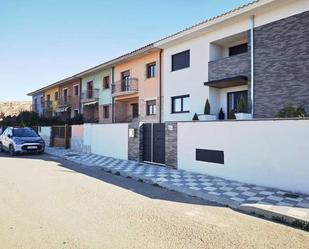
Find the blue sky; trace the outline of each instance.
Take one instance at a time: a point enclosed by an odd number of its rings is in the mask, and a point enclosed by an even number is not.
[[[52,83],[130,51],[201,21],[222,13],[245,3],[251,2],[251,0],[158,0],[154,1],[136,0],[19,0],[0,0],[0,101],[9,100],[30,100],[26,93]]]

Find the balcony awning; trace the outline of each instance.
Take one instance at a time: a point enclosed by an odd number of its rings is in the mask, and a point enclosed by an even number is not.
[[[204,83],[205,86],[213,87],[221,89],[221,88],[225,88],[237,86],[246,85],[248,84],[248,77],[242,75],[240,76],[225,78],[218,80],[209,81]]]
[[[59,113],[69,111],[67,110],[71,107],[59,107],[56,109],[56,113],[57,111]]]
[[[82,104],[85,106],[94,105],[98,103],[98,101],[89,101],[91,102],[86,102]]]

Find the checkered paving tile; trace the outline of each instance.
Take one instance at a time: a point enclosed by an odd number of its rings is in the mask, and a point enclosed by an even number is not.
[[[309,196],[298,194],[295,196],[291,197],[288,192],[280,190],[232,181],[206,175],[197,174],[189,172],[143,163],[132,161],[118,159],[91,154],[80,154],[74,151],[57,148],[46,148],[47,152],[87,166],[95,166],[127,173],[125,174],[158,183],[168,184],[176,191],[178,187],[180,192],[184,192],[184,190],[193,191],[197,191],[194,193],[203,193],[223,198],[227,201],[235,202],[239,205],[248,204],[256,204],[271,205],[273,213],[278,206],[278,210],[283,208],[287,214],[293,214],[300,218],[304,218],[309,221]]]

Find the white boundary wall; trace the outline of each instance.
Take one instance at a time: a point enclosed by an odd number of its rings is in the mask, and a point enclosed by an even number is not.
[[[178,139],[177,143],[178,161],[178,168],[181,169],[248,183],[305,193],[309,194],[309,120],[266,120],[262,121],[240,121],[218,122],[188,122],[178,123]],[[199,161],[195,161],[196,149],[204,149],[224,151],[225,164],[218,164]]]
[[[122,159],[128,159],[128,124],[85,124],[84,127],[84,145],[90,145],[91,149],[91,153],[106,156]]]
[[[39,127],[39,129],[38,133],[42,138],[45,142],[46,146],[49,146],[50,145],[51,133],[51,127],[49,127],[45,126],[47,127]]]

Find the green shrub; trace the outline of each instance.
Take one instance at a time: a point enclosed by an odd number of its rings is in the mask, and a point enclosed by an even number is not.
[[[194,121],[198,121],[199,119],[197,113],[195,113],[192,119]]]
[[[0,126],[6,127],[13,126],[25,127],[44,126],[60,125],[69,124],[71,125],[76,124],[83,124],[83,115],[80,114],[73,118],[65,121],[63,120],[58,116],[48,117],[44,117],[40,116],[35,112],[23,111],[25,112],[21,112],[18,116],[9,116],[3,117],[3,121],[0,121]]]
[[[276,117],[281,118],[303,118],[307,116],[307,114],[303,106],[296,107],[290,104],[289,104],[280,110],[276,116]]]
[[[204,114],[206,115],[210,115],[210,104],[208,99],[207,98],[204,109]]]

